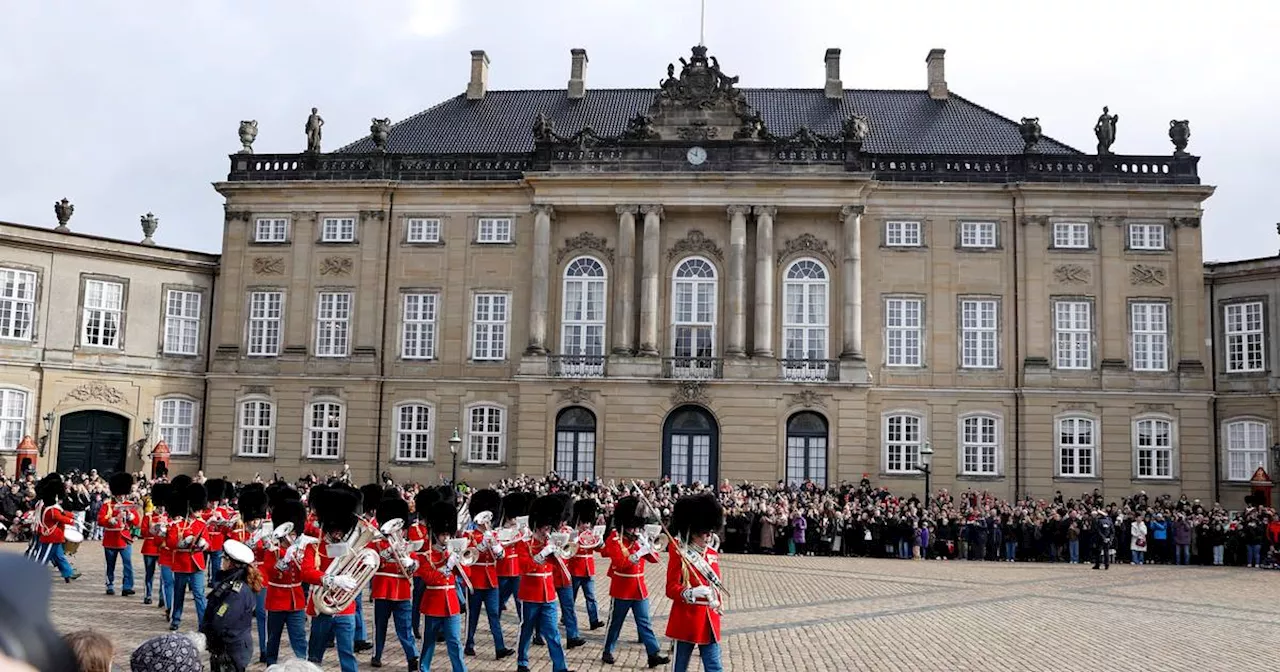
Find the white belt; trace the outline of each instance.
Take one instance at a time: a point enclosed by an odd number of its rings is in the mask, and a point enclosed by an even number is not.
[[[284,589],[289,589],[301,586],[301,583],[296,583],[284,584],[272,582],[268,582],[268,586]]]
[[[444,590],[456,590],[456,586],[449,586],[430,585],[426,586],[427,589]]]
[[[532,573],[526,574],[526,576],[535,577],[550,577],[553,575],[549,573]]]
[[[392,578],[406,578],[402,575],[397,573],[377,572],[375,576],[387,577]]]
[[[496,563],[485,563],[477,562],[472,565],[473,566],[481,567],[496,566]]]
[[[616,573],[612,576],[618,577],[629,578],[644,578],[644,575],[640,574],[628,574]]]

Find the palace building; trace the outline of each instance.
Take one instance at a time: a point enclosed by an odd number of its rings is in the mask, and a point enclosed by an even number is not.
[[[1248,276],[1250,267],[1202,266],[1200,217],[1213,188],[1201,184],[1180,125],[1171,126],[1175,152],[1115,155],[1115,119],[1103,111],[1096,151],[1082,152],[1042,134],[1036,119],[1009,120],[948,90],[942,49],[928,53],[922,90],[846,90],[837,49],[826,50],[823,89],[756,89],[740,85],[701,45],[667,69],[658,89],[590,89],[585,50],[572,50],[568,86],[542,90],[489,90],[489,57],[473,51],[467,91],[398,123],[375,119],[369,137],[323,152],[317,130],[298,154],[254,154],[256,125],[241,127],[244,147],[216,187],[227,203],[215,292],[200,294],[204,333],[195,360],[172,363],[163,346],[116,359],[67,343],[74,374],[119,388],[142,374],[167,382],[137,393],[143,406],[176,394],[194,399],[190,464],[212,475],[328,473],[346,463],[359,481],[387,472],[398,479],[487,481],[554,470],[569,478],[779,481],[811,479],[825,485],[868,477],[897,491],[923,493],[922,456],[931,456],[931,486],[1014,494],[1168,492],[1209,499],[1263,465],[1280,410],[1264,390],[1273,353],[1249,339],[1268,340],[1275,289],[1238,283],[1209,299],[1216,278]],[[31,363],[5,363],[2,380],[41,390],[43,335],[17,346]],[[22,421],[31,425],[49,411],[55,392],[33,402],[28,391]],[[0,252],[0,274],[32,264]],[[1231,387],[1232,401],[1214,396],[1219,383]],[[6,438],[33,432],[11,423]],[[169,291],[157,276],[148,292]]]

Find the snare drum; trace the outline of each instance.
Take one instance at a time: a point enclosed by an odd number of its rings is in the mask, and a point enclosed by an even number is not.
[[[77,552],[79,547],[84,540],[83,534],[75,526],[67,525],[64,530],[64,552],[68,555],[73,555]]]

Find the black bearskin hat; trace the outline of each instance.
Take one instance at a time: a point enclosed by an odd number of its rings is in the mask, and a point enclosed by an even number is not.
[[[427,524],[430,532],[433,536],[439,534],[453,536],[457,530],[457,510],[454,505],[443,501],[437,501],[431,505],[427,515]]]
[[[307,497],[307,504],[310,509],[315,510],[316,508],[316,502],[322,500],[329,489],[329,486],[325,484],[315,484],[309,489]]]
[[[435,488],[438,494],[439,501],[450,503],[456,510],[458,507],[458,494],[454,487],[450,486],[442,485]]]
[[[502,497],[501,506],[501,523],[526,515],[528,514],[529,498],[524,492],[511,492]]]
[[[481,512],[488,511],[492,513],[496,519],[499,514],[499,510],[503,504],[503,499],[496,490],[490,489],[480,489],[473,493],[468,503],[468,511],[473,519]]]
[[[191,512],[195,513],[204,510],[208,508],[208,494],[205,484],[193,483],[187,487],[185,492]]]
[[[432,505],[439,500],[439,493],[435,488],[427,487],[416,493],[414,497],[414,511],[419,522],[426,522]]]
[[[361,496],[362,512],[367,515],[374,513],[384,497],[384,491],[381,485],[377,484],[368,484],[358,488]]]
[[[181,474],[170,480],[171,492],[176,491],[185,492],[186,489],[193,481],[191,477],[184,474]]]
[[[714,494],[709,493],[681,496],[673,506],[670,529],[673,534],[682,539],[688,539],[690,535],[718,532],[724,524],[723,508]]]
[[[321,529],[326,532],[343,533],[350,532],[357,524],[357,515],[360,504],[360,496],[358,490],[350,487],[331,486],[322,491],[318,497],[313,497],[311,503],[315,510]]]
[[[384,524],[392,520],[400,519],[407,525],[409,521],[409,504],[400,495],[393,490],[389,490],[384,497],[376,506],[376,517],[379,524]]]
[[[190,511],[190,506],[185,488],[178,488],[176,482],[171,485],[165,501],[165,508],[169,515],[175,517],[185,517],[189,515]],[[188,488],[194,486],[194,484],[188,484]]]
[[[646,518],[643,514],[641,503],[637,496],[624,496],[615,503],[612,520],[614,528],[624,530],[633,530],[643,527],[646,522]]]
[[[51,506],[55,504],[66,495],[66,486],[61,475],[56,473],[51,473],[46,476],[37,483],[35,488],[37,495],[46,506]]]
[[[301,496],[299,492],[283,482],[278,481],[270,484],[265,487],[265,494],[267,501],[267,507],[273,509],[281,503],[288,500],[301,501]]]
[[[293,533],[299,535],[304,532],[307,515],[306,507],[298,500],[283,500],[272,506],[271,521],[274,527],[278,528],[286,522],[293,523]]]
[[[223,479],[216,479],[208,479],[204,485],[206,490],[208,501],[213,502],[219,502],[227,498],[228,483]]]
[[[118,472],[109,477],[109,487],[110,491],[113,496],[125,496],[131,493],[134,483],[134,477],[129,472]]]
[[[575,525],[583,524],[594,525],[597,519],[599,507],[596,501],[590,498],[585,498],[579,500],[573,504],[572,511],[572,524]]]
[[[238,499],[238,510],[243,521],[259,520],[267,517],[267,497],[265,486],[260,483],[250,483],[241,489]]]
[[[151,485],[150,496],[153,507],[158,508],[166,508],[167,504],[167,500],[172,490],[172,486],[168,483],[161,482]]]
[[[546,527],[558,528],[566,518],[566,501],[561,497],[553,494],[540,496],[533,500],[529,508],[529,528],[534,529]]]
[[[563,504],[563,513],[561,519],[562,522],[571,519],[573,513],[573,509],[575,498],[569,492],[563,491],[550,494]]]

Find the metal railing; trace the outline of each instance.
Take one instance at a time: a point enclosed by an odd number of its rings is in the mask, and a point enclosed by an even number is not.
[[[779,359],[780,377],[783,381],[798,382],[827,382],[839,380],[839,360],[809,359]]]
[[[716,357],[664,357],[662,364],[662,376],[667,379],[686,380],[697,380],[720,379],[723,375],[723,359]]]
[[[551,376],[562,378],[605,378],[606,362],[606,357],[602,355],[548,355],[548,369]]]

